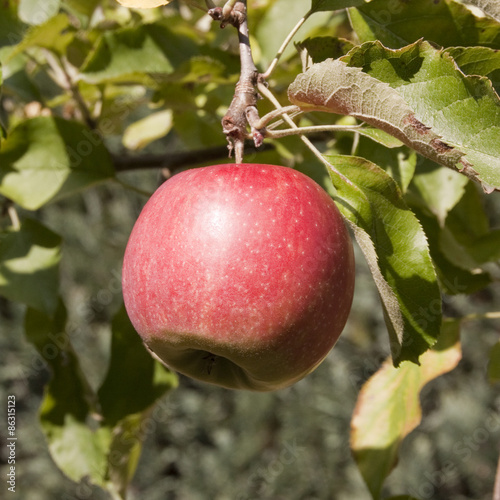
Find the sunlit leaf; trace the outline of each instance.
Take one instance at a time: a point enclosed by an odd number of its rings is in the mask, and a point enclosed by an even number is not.
[[[0,152],[0,193],[11,199],[24,208],[34,211],[49,201],[54,201],[111,178],[114,172],[110,157],[99,134],[79,123],[55,117],[37,117],[20,123],[7,137]]]
[[[20,19],[24,22],[33,25],[38,25],[42,24],[58,13],[61,4],[61,0],[45,0],[41,2],[38,0],[19,0],[19,7],[18,14]]]
[[[353,7],[363,5],[367,0],[312,0],[312,4],[311,9],[313,12],[324,11],[333,11],[349,7]]]
[[[33,47],[43,47],[59,53],[64,54],[68,44],[73,39],[74,35],[70,27],[70,22],[67,14],[60,14],[51,18],[44,23],[33,27],[27,31],[22,41],[18,44],[8,53],[7,62],[19,54]]]
[[[426,237],[416,217],[408,208],[396,183],[385,171],[365,159],[349,156],[327,156],[327,160],[341,175],[332,170],[331,175],[336,192],[334,199],[339,209],[350,223],[357,241],[365,256],[378,289],[384,309],[394,364],[398,365],[403,360],[417,361],[420,355],[433,345],[440,331],[441,319],[441,299],[434,268],[430,255]]]
[[[467,0],[467,3],[474,5],[479,8],[485,13],[500,22],[500,3],[496,0]]]
[[[53,314],[56,308],[58,299],[59,276],[58,272],[61,255],[61,238],[37,221],[30,219],[25,219],[22,223],[20,228],[11,228],[0,233],[0,294],[10,300],[20,302],[49,315]]]
[[[438,165],[427,160],[419,162],[418,173],[413,180],[413,186],[428,208],[437,218],[441,226],[444,226],[448,214],[463,196],[468,179],[464,176],[447,168]]]
[[[354,44],[348,40],[335,37],[328,37],[322,36],[320,37],[308,38],[296,44],[296,47],[299,52],[302,61],[303,69],[309,68],[312,64],[324,61],[325,59],[332,58],[338,58],[348,53],[349,50],[354,47]]]
[[[490,17],[476,17],[473,12],[465,6],[453,0],[422,0],[406,2],[387,0],[374,0],[366,4],[349,10],[350,19],[353,27],[361,42],[378,40],[385,45],[392,48],[399,48],[423,38],[444,47],[477,45],[500,49],[500,23]]]
[[[468,75],[478,75],[488,77],[491,81],[498,94],[500,91],[500,51],[487,47],[451,47],[444,51],[450,54],[463,72]]]
[[[107,466],[106,452],[111,436],[109,429],[92,430],[88,425],[89,414],[92,410],[93,394],[81,370],[78,359],[72,348],[66,329],[66,311],[61,301],[53,319],[32,309],[28,309],[25,320],[25,329],[27,337],[34,345],[48,364],[52,373],[51,379],[45,390],[40,410],[41,425],[46,437],[52,458],[65,475],[77,483],[86,476],[95,484],[104,486]]]
[[[169,4],[173,0],[117,0],[120,4],[124,6],[129,8],[144,9],[148,9],[155,8],[160,6]]]
[[[297,23],[307,12],[311,5],[310,0],[276,0],[271,4],[270,8],[266,10],[255,29],[254,34],[259,45],[260,50],[262,54],[262,64],[268,64],[275,56],[284,40]],[[310,33],[320,26],[324,25],[329,21],[329,29],[333,30],[335,25],[331,19],[331,13],[327,12],[318,12],[309,18],[307,22],[299,33],[287,47],[282,57],[283,61],[296,53],[293,42],[303,39]]]
[[[439,280],[440,286],[443,292],[451,295],[462,294],[472,294],[484,288],[492,282],[492,278],[489,274],[478,269],[471,271],[455,264],[453,250],[451,253],[441,244],[443,229],[440,225],[436,217],[430,215],[425,207],[412,204],[411,207],[418,217],[428,237],[430,251],[436,270]],[[413,196],[411,201],[416,202]]]
[[[188,37],[178,35],[163,23],[156,23],[131,27],[127,27],[105,32],[97,42],[94,49],[89,55],[81,69],[81,78],[91,83],[127,80],[136,78],[144,79],[147,74],[158,74],[171,73],[174,69],[199,53],[195,43]]]
[[[29,308],[25,320],[25,329],[28,340],[32,342],[49,366],[52,376],[46,388],[40,410],[40,421],[47,440],[52,458],[65,475],[76,482],[86,479],[112,493],[114,498],[125,498],[128,485],[136,469],[147,429],[156,424],[160,413],[152,411],[157,400],[166,392],[176,386],[178,377],[152,358],[133,329],[123,309],[115,316],[109,370],[97,396],[89,386],[71,342],[71,337],[66,324],[67,317],[64,305],[60,302],[53,318]]]
[[[417,163],[417,156],[416,152],[408,148],[392,136],[379,129],[375,129],[370,127],[359,129],[360,136],[356,150],[356,156],[360,156],[369,160],[384,169],[395,181],[398,185],[401,191],[405,193],[413,177]]]
[[[426,42],[419,42],[399,50],[387,49],[378,42],[369,42],[353,49],[340,60],[329,60],[314,65],[306,72],[298,76],[289,88],[289,100],[306,111],[315,110],[352,115],[391,134],[416,151],[436,162],[460,171],[474,180],[481,182],[485,191],[500,189],[500,102],[488,79],[479,77],[466,77],[459,71],[451,58]],[[482,116],[481,120],[471,121],[469,116]]]
[[[173,118],[171,110],[164,110],[152,114],[128,126],[123,135],[122,143],[129,149],[134,150],[139,150],[145,147],[152,142],[168,134],[172,127],[172,122]]]
[[[406,362],[396,369],[389,360],[367,381],[361,390],[351,422],[351,447],[356,461],[363,477],[374,499],[379,499],[384,481],[397,462],[399,448],[404,438],[421,423],[422,413],[419,400],[419,393],[425,385],[435,378],[454,369],[461,358],[461,349],[459,341],[459,321],[452,320],[444,322],[439,340],[433,348],[420,357],[420,366]]]

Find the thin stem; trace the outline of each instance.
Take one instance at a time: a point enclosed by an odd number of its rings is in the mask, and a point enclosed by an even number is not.
[[[352,182],[343,175],[332,165],[325,159],[321,153],[307,137],[300,132],[300,138],[317,158],[330,170],[331,170],[348,184],[353,185]],[[259,83],[258,88],[259,92],[267,98],[278,109],[284,109],[279,102],[275,97],[263,83]],[[294,129],[300,129],[291,118],[284,112],[283,119]]]
[[[8,205],[7,211],[11,221],[13,227],[15,231],[19,231],[21,229],[21,225],[18,213],[14,205],[9,202],[9,207]]]
[[[64,61],[59,57],[55,56],[52,52],[46,50],[46,59],[54,74],[57,82],[66,90],[70,92],[79,109],[83,119],[88,127],[93,130],[97,129],[97,124],[93,118],[87,105],[77,86],[73,81]]]
[[[143,190],[127,183],[126,183],[120,179],[115,177],[115,181],[119,184],[126,189],[130,190],[141,195],[145,196],[149,198],[151,197],[153,193]]]
[[[173,172],[179,169],[193,167],[208,164],[214,161],[224,161],[227,157],[227,146],[216,146],[214,147],[188,151],[172,152],[165,154],[120,155],[113,156],[113,164],[117,172],[121,172],[142,169],[151,169],[164,168]],[[256,153],[257,149],[250,142],[246,147],[250,153]],[[267,143],[259,150],[270,150],[274,149],[272,143]]]
[[[277,53],[275,57],[269,66],[265,73],[262,74],[262,78],[266,79],[270,76],[275,69],[281,57],[289,44],[293,38],[302,26],[307,20],[314,11],[310,10],[299,21],[296,25],[290,32],[282,44]]]
[[[337,125],[323,125],[319,126],[314,126],[293,128],[287,129],[267,131],[266,137],[275,138],[280,138],[289,136],[294,135],[316,133],[320,132],[341,131],[355,131],[362,127],[362,125],[349,126]]]
[[[301,110],[297,105],[290,105],[280,109],[276,109],[270,112],[265,115],[257,122],[252,125],[257,129],[261,129],[265,127],[274,119],[281,116],[285,113],[290,114]]]

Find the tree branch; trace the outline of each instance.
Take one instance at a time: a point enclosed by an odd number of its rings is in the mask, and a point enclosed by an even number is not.
[[[116,172],[120,172],[141,169],[165,168],[174,171],[178,169],[191,167],[217,160],[222,161],[227,159],[227,147],[222,146],[217,147],[181,152],[158,155],[150,154],[133,156],[131,155],[114,155],[113,160]],[[256,154],[257,150],[253,144],[247,143],[247,152]],[[272,144],[266,144],[260,151],[272,150],[274,148]]]
[[[247,111],[250,107],[255,113],[258,94],[256,87],[259,79],[259,75],[253,60],[249,38],[247,17],[246,0],[229,0],[223,8],[217,8],[209,10],[209,14],[215,20],[221,21],[221,27],[230,24],[236,27],[238,32],[241,68],[240,79],[236,85],[234,97],[225,116],[222,120],[222,127],[228,141],[230,157],[234,149],[236,163],[241,163],[243,159],[244,146],[245,140],[248,136],[247,127],[248,122]],[[261,144],[261,137],[257,135],[255,141],[257,145]]]

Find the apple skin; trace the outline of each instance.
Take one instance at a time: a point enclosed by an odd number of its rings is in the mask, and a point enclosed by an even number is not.
[[[123,296],[130,320],[148,348],[169,367],[192,378],[230,388],[270,391],[290,386],[315,369],[333,347],[344,327],[351,307],[354,287],[354,259],[351,239],[335,204],[323,189],[306,175],[287,167],[259,164],[225,164],[184,171],[174,176],[159,187],[144,207],[133,229],[125,253],[123,269]]]

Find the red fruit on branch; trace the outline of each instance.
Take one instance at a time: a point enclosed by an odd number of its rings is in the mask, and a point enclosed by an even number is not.
[[[326,192],[307,176],[290,168],[255,164],[227,164],[189,170],[176,175],[162,185],[146,204],[132,231],[125,254],[123,270],[123,289],[125,304],[131,321],[149,349],[171,368],[190,377],[226,387],[266,391],[285,387],[299,380],[316,368],[332,348],[344,327],[351,307],[354,285],[354,260],[351,240],[338,210]]]

